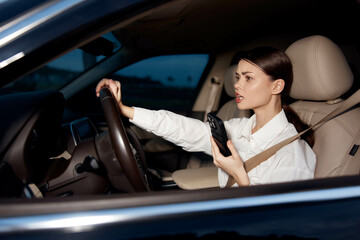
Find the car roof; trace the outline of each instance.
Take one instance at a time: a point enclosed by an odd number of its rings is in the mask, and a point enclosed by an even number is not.
[[[0,87],[24,75],[29,72],[42,66],[53,59],[93,40],[105,33],[111,28],[125,20],[130,18],[139,13],[165,2],[164,0],[142,0],[124,1],[106,0],[98,1],[69,0],[65,1],[52,1],[43,3],[31,9],[30,13],[24,12],[2,23],[0,34],[0,74],[2,77],[0,81]]]

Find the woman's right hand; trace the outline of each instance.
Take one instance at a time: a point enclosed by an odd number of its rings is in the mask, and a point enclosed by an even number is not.
[[[112,92],[119,106],[120,111],[122,115],[131,119],[135,118],[134,117],[134,108],[123,105],[121,97],[121,85],[119,81],[115,81],[111,79],[107,79],[105,78],[101,80],[96,87],[96,93],[97,97],[99,97],[101,88],[105,86],[108,86]]]
[[[98,98],[101,95],[99,94],[101,89],[102,88],[105,86],[108,86],[112,92],[115,98],[119,105],[120,106],[122,105],[121,98],[121,85],[119,81],[115,81],[111,79],[107,79],[105,78],[101,80],[96,87],[96,94]]]

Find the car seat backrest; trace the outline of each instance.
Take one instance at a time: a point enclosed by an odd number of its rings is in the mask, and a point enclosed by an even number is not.
[[[290,45],[286,51],[292,62],[294,77],[290,93],[290,97],[299,100],[290,105],[299,115],[303,121],[310,125],[315,123],[336,108],[342,95],[349,91],[353,83],[353,75],[345,57],[339,47],[329,39],[323,36],[316,35],[301,39]],[[315,130],[315,142],[313,149],[317,157],[317,162],[315,174],[316,178],[335,176],[359,174],[360,168],[360,154],[357,150],[360,143],[360,108],[357,107],[327,122],[319,128]]]

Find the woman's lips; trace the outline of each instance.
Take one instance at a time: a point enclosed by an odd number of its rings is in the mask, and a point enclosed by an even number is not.
[[[239,103],[245,98],[239,94],[236,93],[236,102]]]

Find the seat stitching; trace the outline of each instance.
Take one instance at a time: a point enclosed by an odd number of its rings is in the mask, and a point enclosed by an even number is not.
[[[321,75],[319,71],[319,64],[318,59],[319,59],[318,55],[320,51],[319,52],[320,44],[320,39],[315,39],[314,50],[313,59],[314,57],[315,65],[315,74],[316,76],[319,80],[319,82],[324,89],[326,89],[326,92],[329,92],[329,90],[325,83],[324,82]]]
[[[339,165],[325,176],[327,177],[332,175],[332,173],[335,173],[335,176],[342,176],[342,175],[349,164],[353,159],[357,160],[356,159],[355,157],[348,154],[346,154],[344,158],[341,160]],[[360,136],[360,131],[357,131],[359,132],[355,135],[352,135],[354,140],[353,139],[352,145],[351,143],[349,147],[347,151],[348,153],[350,149],[351,149],[353,145],[359,142]]]
[[[341,162],[340,169],[338,170],[340,173],[340,174],[344,173],[345,170],[351,161],[351,160],[355,159],[356,161],[356,158],[355,157],[348,154],[347,154],[345,158]],[[360,136],[360,131],[358,131],[358,133],[353,142],[349,148],[347,152],[349,152],[349,151],[353,146],[353,145],[357,143],[356,139],[357,140],[359,140]]]

